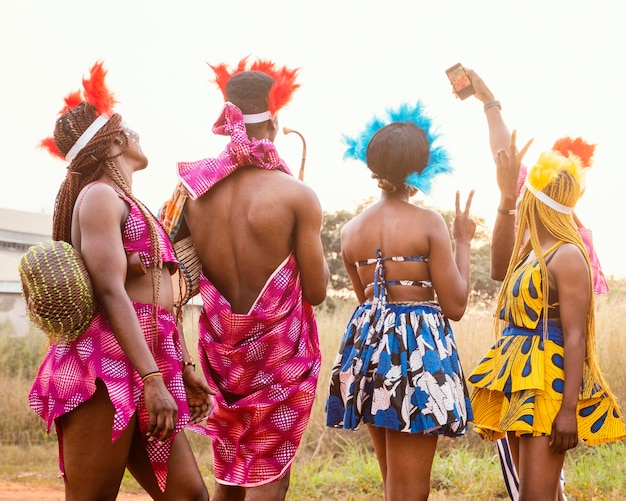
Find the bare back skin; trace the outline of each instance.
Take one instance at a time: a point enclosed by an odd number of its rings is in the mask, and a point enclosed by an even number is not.
[[[322,218],[321,208],[316,195],[309,187],[287,174],[277,170],[267,170],[254,167],[241,167],[197,200],[188,200],[185,210],[185,220],[192,235],[206,276],[229,302],[234,313],[245,313],[249,311],[270,276],[293,251],[301,273],[304,299],[315,306],[325,299],[328,274],[320,238]]]
[[[228,301],[233,312],[243,314],[249,312],[271,275],[293,252],[300,270],[303,298],[315,306],[325,299],[329,275],[320,238],[322,219],[321,206],[315,193],[307,186],[284,172],[247,166],[239,168],[195,201],[188,200],[185,209],[186,227],[181,228],[179,239],[190,233],[203,266],[204,274]],[[216,501],[284,501],[289,486],[290,473],[268,484],[248,488],[217,483],[212,498]]]
[[[373,287],[363,288],[374,280],[374,266],[355,267],[357,261],[376,257],[376,249],[381,249],[383,257],[406,256],[427,256],[431,263],[386,261],[386,280],[399,280],[432,281],[434,288],[395,286],[388,286],[389,301],[426,301],[435,299],[435,293],[445,315],[453,320],[461,317],[465,311],[469,282],[466,274],[458,269],[455,259],[460,257],[453,254],[449,231],[442,216],[437,212],[410,204],[407,199],[391,194],[383,193],[381,200],[345,225],[342,231],[342,252],[345,265],[353,284],[356,295],[360,302],[373,297]],[[465,244],[471,240],[471,236],[464,235]],[[469,260],[461,268],[468,267]]]

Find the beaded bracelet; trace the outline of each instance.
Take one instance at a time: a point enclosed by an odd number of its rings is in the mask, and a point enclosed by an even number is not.
[[[484,110],[485,112],[491,108],[496,107],[500,110],[502,109],[500,101],[496,100],[494,100],[484,104]]]
[[[182,364],[182,370],[184,370],[187,366],[191,366],[195,372],[196,368],[196,364],[193,361],[193,359],[189,360],[191,361],[183,361]]]
[[[499,214],[511,216],[515,216],[516,214],[516,209],[505,209],[498,207],[497,211],[498,211]]]
[[[155,371],[149,372],[143,376],[142,375],[141,381],[144,382],[148,379],[154,377],[163,377],[163,375],[161,371],[157,370]]]

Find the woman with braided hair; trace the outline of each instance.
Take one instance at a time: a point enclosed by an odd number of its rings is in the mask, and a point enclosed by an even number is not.
[[[556,148],[542,153],[533,167],[529,169],[515,211],[517,228],[510,263],[497,301],[496,342],[468,378],[473,387],[472,398],[476,429],[485,438],[496,441],[507,436],[519,481],[519,500],[560,500],[560,476],[566,453],[582,440],[591,445],[626,439],[626,428],[618,405],[600,371],[595,348],[594,283],[590,258],[576,223],[574,208],[584,189],[584,155],[571,150],[562,151]],[[508,149],[499,150],[495,158],[498,171],[517,172],[526,148],[517,151],[513,132]]]
[[[211,406],[210,388],[196,373],[174,313],[174,293],[170,276],[177,268],[178,262],[166,233],[150,212],[132,193],[132,179],[134,172],[147,168],[148,161],[139,144],[139,136],[123,124],[121,116],[113,111],[114,100],[103,82],[106,72],[99,61],[92,67],[90,78],[83,79],[84,92],[70,93],[56,123],[53,137],[42,142],[51,152],[69,162],[67,174],[57,195],[53,221],[53,239],[69,242],[81,255],[91,278],[98,308],[88,328],[75,340],[50,345],[30,393],[30,406],[47,422],[48,430],[55,425],[59,443],[59,464],[65,480],[66,499],[115,499],[126,468],[155,500],[208,500],[208,492],[182,429],[207,417]]]

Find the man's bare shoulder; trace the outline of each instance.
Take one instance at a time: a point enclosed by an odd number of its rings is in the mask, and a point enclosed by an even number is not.
[[[316,193],[310,186],[291,175],[280,171],[274,171],[272,176],[264,176],[264,182],[261,186],[267,191],[270,192],[275,199],[280,200],[288,201],[297,205],[302,204],[314,204],[319,205],[319,201]]]

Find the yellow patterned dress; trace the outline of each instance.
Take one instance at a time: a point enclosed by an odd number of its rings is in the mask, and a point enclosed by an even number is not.
[[[564,363],[563,330],[559,318],[548,318],[548,337],[544,340],[543,321],[543,298],[539,262],[535,260],[522,264],[515,270],[508,287],[504,308],[500,312],[500,318],[508,322],[500,337],[468,378],[473,387],[471,404],[474,411],[476,431],[485,438],[496,440],[504,437],[507,431],[514,432],[518,436],[535,436],[550,435],[553,422],[561,406],[564,381]],[[618,440],[626,438],[626,429],[618,406],[611,394],[603,389],[600,383],[592,379],[590,367],[585,363],[577,410],[578,431],[579,439],[591,445]],[[559,242],[545,253],[549,255],[563,242]]]

